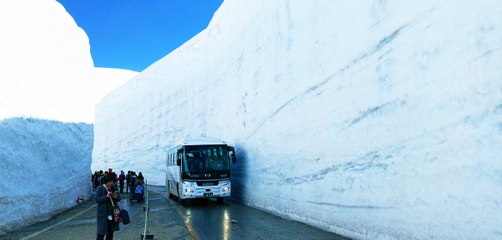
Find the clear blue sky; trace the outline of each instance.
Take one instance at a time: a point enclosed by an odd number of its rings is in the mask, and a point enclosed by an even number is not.
[[[75,20],[77,24],[85,30],[90,40],[91,52],[95,66],[100,67],[122,68],[137,71],[141,71],[175,49],[207,27],[208,23],[223,0],[84,0],[56,0],[62,4]]]

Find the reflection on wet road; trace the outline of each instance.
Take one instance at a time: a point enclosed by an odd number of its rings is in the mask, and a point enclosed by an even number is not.
[[[236,239],[346,239],[334,234],[320,230],[304,224],[284,219],[271,214],[244,205],[234,201],[227,201],[223,204],[218,204],[213,200],[196,200],[180,205],[175,199],[167,199],[168,203],[172,206],[183,220],[193,239],[221,239],[225,240]],[[167,194],[163,187],[152,187],[151,190],[167,198]]]
[[[304,224],[284,219],[268,213],[244,205],[234,201],[228,200],[222,204],[218,204],[213,200],[203,200],[189,201],[181,206],[176,200],[168,199],[165,187],[149,186],[150,197],[149,226],[149,232],[154,235],[155,239],[163,240],[168,239],[210,239],[224,240],[239,239],[317,239],[345,239],[337,235],[314,228]],[[1,237],[0,240],[14,239],[61,240],[81,240],[96,239],[96,206],[93,200],[86,202],[83,206],[79,206],[58,215],[47,221],[30,226]],[[127,195],[123,193],[121,206],[129,211],[132,222],[128,225],[121,225],[121,230],[114,233],[114,239],[139,239],[144,229],[145,212],[143,211],[144,203],[134,203],[127,200]]]

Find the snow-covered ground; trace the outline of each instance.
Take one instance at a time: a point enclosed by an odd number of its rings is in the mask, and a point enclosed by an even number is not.
[[[502,236],[502,4],[496,0],[468,1],[340,1],[324,0],[260,1],[226,0],[217,12],[207,29],[103,99],[96,109],[93,169],[108,168],[143,171],[152,183],[164,184],[164,149],[185,136],[217,136],[237,146],[239,160],[233,167],[233,196],[250,205],[351,237],[363,239],[496,239]]]
[[[90,177],[91,173],[90,169],[93,138],[93,130],[92,125],[81,123],[63,123],[54,121],[19,118],[0,120],[0,175],[2,179],[0,183],[0,233],[18,228],[29,224],[47,219],[55,213],[77,205],[75,200],[78,195],[84,195],[87,200],[91,193]]]

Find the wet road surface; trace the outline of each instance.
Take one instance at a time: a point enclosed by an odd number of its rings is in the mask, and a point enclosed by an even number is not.
[[[271,214],[241,204],[227,199],[223,204],[218,204],[213,200],[205,200],[190,201],[181,206],[176,200],[168,199],[165,187],[149,186],[150,208],[148,215],[149,233],[154,235],[155,239],[163,240],[168,239],[220,239],[224,240],[237,239],[320,239],[347,239],[337,235],[314,228],[304,224],[284,219]],[[96,206],[94,201],[88,201],[82,205],[58,215],[48,221],[36,224],[17,231],[5,236],[0,237],[0,240],[15,239],[27,240],[31,239],[44,240],[83,240],[96,239]],[[120,206],[128,210],[132,222],[127,225],[120,224],[121,230],[115,232],[114,239],[140,239],[144,229],[145,221],[144,203],[136,203],[129,201],[124,192]]]

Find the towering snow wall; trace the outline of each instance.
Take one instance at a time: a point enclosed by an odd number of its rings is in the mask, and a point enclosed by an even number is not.
[[[60,4],[53,0],[1,0],[0,5],[0,121],[0,156],[0,234],[37,221],[41,221],[57,212],[75,205],[74,199],[78,195],[89,195],[90,170],[93,139],[92,125],[64,123],[56,121],[73,122],[94,122],[93,80],[99,79],[103,81],[113,78],[119,74],[119,70],[95,69],[90,52],[89,41],[84,31],[78,27],[73,19]],[[19,118],[11,119],[11,117],[27,116],[48,119],[52,121]]]
[[[109,95],[97,107],[92,169],[111,167],[144,171],[152,183],[164,184],[164,149],[183,137],[204,135],[220,137],[235,145],[238,152],[238,163],[233,166],[233,196],[250,205],[348,236],[361,239],[496,239],[502,236],[502,6],[499,1],[331,1],[258,1],[226,0],[218,11],[207,29]]]
[[[69,208],[76,205],[75,199],[79,195],[84,195],[87,200],[91,193],[90,179],[91,171],[90,167],[91,163],[93,136],[93,130],[92,125],[60,122],[34,119],[14,118],[0,121],[0,175],[2,179],[0,183],[0,233],[16,229],[29,224],[46,219],[56,212]]]
[[[2,0],[0,4],[0,119],[15,117],[31,117],[69,122],[82,122],[93,123],[95,103],[110,91],[122,84],[136,74],[136,72],[121,69],[101,68],[95,68],[91,57],[89,40],[86,34],[66,11],[63,6],[54,0]]]
[[[53,0],[5,0],[0,2],[0,119],[22,116],[56,120],[68,122],[93,122],[94,116],[93,87],[92,79],[94,67],[90,52],[89,41],[85,32],[77,26],[74,20],[65,10],[62,5]]]
[[[123,69],[109,68],[95,67],[93,72],[94,78],[93,76],[94,82],[94,97],[93,101],[94,105],[100,102],[102,98],[112,91],[116,89],[132,78],[138,74],[138,72]]]

